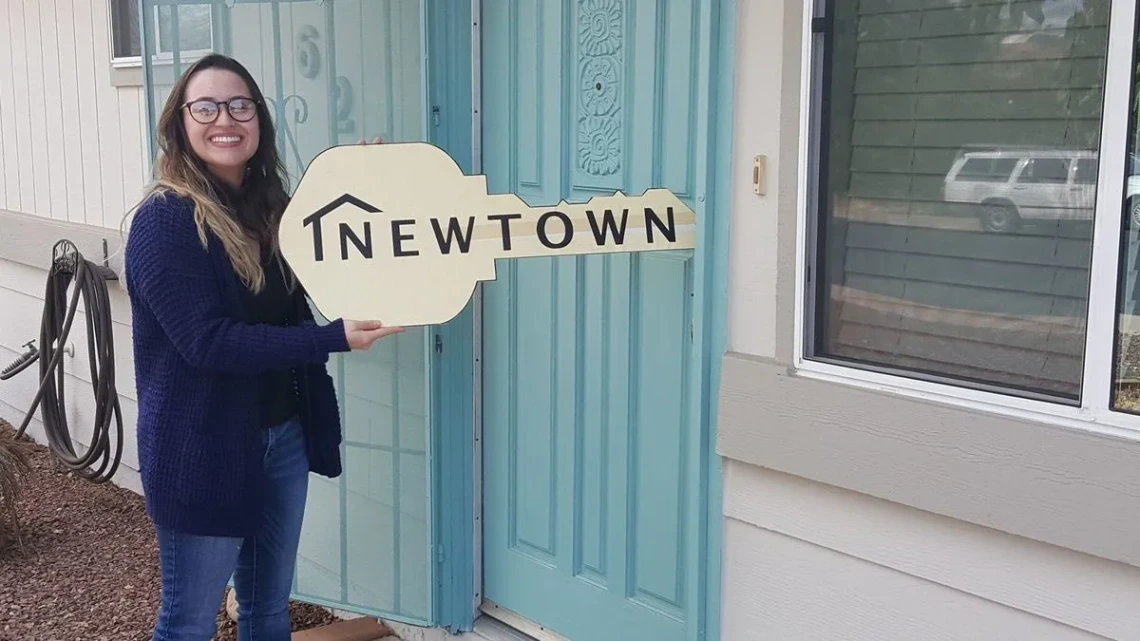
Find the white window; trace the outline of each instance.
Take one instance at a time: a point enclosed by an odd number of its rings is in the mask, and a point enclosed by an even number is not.
[[[1133,68],[1135,0],[1038,0],[1022,2],[973,3],[820,0],[812,24],[811,140],[801,269],[798,362],[805,370],[1126,427],[1140,426],[1120,413],[1140,410],[1140,187]]]
[[[177,6],[166,5],[152,7],[151,18],[154,32],[157,36],[155,60],[169,60],[177,47],[180,56],[193,58],[215,49],[213,11],[211,4],[182,4]],[[142,32],[139,19],[138,0],[110,0],[112,56],[116,62],[138,64],[141,60]]]

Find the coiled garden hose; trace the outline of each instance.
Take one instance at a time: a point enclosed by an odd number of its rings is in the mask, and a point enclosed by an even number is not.
[[[50,451],[68,469],[77,475],[95,483],[104,483],[113,477],[121,461],[124,431],[120,403],[115,381],[114,347],[108,281],[118,279],[113,270],[85,259],[71,241],[61,239],[53,248],[53,260],[46,287],[38,351],[24,362],[9,367],[22,370],[35,360],[39,362],[40,386],[31,406],[16,435],[23,436],[36,411],[40,409]],[[68,423],[64,392],[65,372],[62,359],[80,299],[84,302],[92,388],[95,396],[95,417],[90,444],[84,453],[77,453]],[[74,290],[69,302],[67,298],[68,289],[74,283]]]

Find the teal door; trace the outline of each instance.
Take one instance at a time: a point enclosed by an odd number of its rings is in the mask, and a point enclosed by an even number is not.
[[[470,439],[464,442],[462,421],[443,422],[471,401],[470,342],[452,341],[445,357],[438,336],[459,334],[471,322],[467,312],[451,327],[419,327],[377,344],[372,350],[334,356],[327,365],[338,390],[342,417],[344,475],[334,479],[312,476],[293,593],[296,599],[415,624],[461,627],[470,624],[473,582],[470,578],[471,511],[446,509],[436,497],[471,506],[461,495],[472,482],[439,469],[441,458],[452,468],[470,467]],[[461,36],[470,14],[442,11],[438,0],[144,0],[141,27],[146,50],[147,110],[151,130],[175,79],[191,61],[212,50],[230,54],[248,67],[266,97],[276,125],[279,151],[295,188],[311,159],[330,146],[381,137],[386,141],[431,140],[449,150],[461,165],[470,165],[470,38]]]
[[[508,611],[575,641],[604,639],[678,641],[698,638],[703,601],[706,449],[703,414],[705,373],[701,313],[704,248],[695,252],[532,259],[500,263],[497,280],[486,285],[482,309],[483,408],[484,611]],[[702,216],[710,134],[709,96],[710,4],[702,1],[565,0],[558,2],[483,0],[482,159],[492,192],[513,192],[532,205],[577,202],[619,190],[633,194],[658,185],[670,188]]]

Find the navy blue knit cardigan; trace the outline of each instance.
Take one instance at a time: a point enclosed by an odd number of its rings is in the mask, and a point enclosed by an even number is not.
[[[193,201],[171,194],[150,197],[135,213],[125,249],[126,284],[132,305],[134,366],[138,401],[137,439],[141,478],[148,513],[157,526],[197,534],[221,536],[245,536],[254,533],[260,524],[263,492],[263,432],[260,428],[257,374],[270,369],[291,368],[312,472],[333,478],[341,473],[341,428],[336,393],[325,366],[331,353],[349,351],[342,320],[318,326],[299,288],[291,326],[279,327],[248,322],[252,294],[240,281],[216,236],[208,235],[208,249],[202,246],[195,223]]]

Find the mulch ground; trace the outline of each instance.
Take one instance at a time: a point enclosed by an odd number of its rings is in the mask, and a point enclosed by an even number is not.
[[[18,510],[22,544],[10,544],[0,551],[0,641],[149,641],[161,592],[154,530],[144,510],[142,498],[133,492],[107,484],[95,485],[66,473],[53,461],[46,447],[33,445],[31,474],[21,489]],[[326,624],[335,620],[327,610],[306,604],[292,604],[294,631]],[[236,641],[234,624],[224,614],[224,603],[219,603],[217,641]],[[0,430],[11,436],[15,430],[0,418]]]

